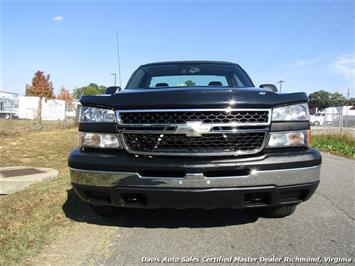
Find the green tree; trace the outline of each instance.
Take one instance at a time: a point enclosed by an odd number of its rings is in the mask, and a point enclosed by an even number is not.
[[[309,105],[312,107],[326,108],[332,106],[337,106],[346,105],[347,103],[347,99],[341,94],[337,92],[333,93],[332,93],[322,90],[311,93],[309,96]]]
[[[331,95],[331,102],[333,106],[340,106],[347,105],[348,101],[345,96],[344,96],[340,93],[336,92],[332,94]]]
[[[187,80],[186,82],[185,80],[185,86],[194,86],[197,84],[191,80]]]
[[[48,99],[54,98],[53,88],[53,84],[50,80],[50,75],[44,75],[43,71],[38,70],[38,71],[34,73],[34,78],[33,76],[31,85],[26,84],[26,91],[25,95],[28,96],[38,96],[39,100],[37,112],[37,118],[39,121],[39,123],[41,123],[42,117],[42,100],[43,98]]]
[[[309,105],[312,107],[316,107],[325,108],[330,106],[330,93],[326,91],[322,90],[311,93],[309,96]]]
[[[105,93],[106,87],[102,85],[98,86],[98,85],[94,83],[90,83],[89,85],[74,89],[73,94],[76,99],[80,98],[82,96],[92,96]]]

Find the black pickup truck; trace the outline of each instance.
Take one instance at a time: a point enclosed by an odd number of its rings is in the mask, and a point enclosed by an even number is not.
[[[278,93],[274,85],[266,84],[256,88],[248,75],[239,65],[227,62],[201,61],[182,61],[146,64],[139,67],[133,74],[123,91],[118,87],[109,87],[105,95],[81,97],[80,101],[82,105],[79,124],[80,146],[72,151],[68,160],[73,188],[82,199],[92,205],[95,212],[103,215],[109,213],[115,207],[158,208],[255,208],[268,217],[284,217],[293,213],[297,204],[309,199],[319,184],[321,154],[310,146],[310,130],[308,99],[306,93]]]

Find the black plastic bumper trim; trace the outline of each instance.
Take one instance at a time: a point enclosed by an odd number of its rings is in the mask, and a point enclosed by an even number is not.
[[[203,208],[207,209],[220,208],[236,208],[240,209],[247,208],[277,206],[294,204],[298,204],[309,199],[319,185],[319,181],[311,183],[278,187],[274,186],[244,187],[224,188],[194,189],[150,188],[128,187],[102,188],[85,186],[72,184],[74,189],[80,197],[84,201],[94,205],[104,205],[121,207],[144,208],[175,208],[179,209],[190,208]]]

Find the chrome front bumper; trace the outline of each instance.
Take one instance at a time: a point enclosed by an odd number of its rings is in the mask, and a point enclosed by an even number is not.
[[[264,186],[268,185],[281,186],[302,184],[314,182],[319,180],[320,172],[320,165],[317,166],[276,170],[252,170],[249,175],[241,176],[213,177],[207,177],[200,173],[187,173],[185,177],[179,178],[167,177],[169,178],[155,177],[148,177],[142,176],[135,172],[96,171],[70,168],[71,180],[74,184],[109,188],[119,186],[145,187],[178,188],[209,188],[259,186]]]

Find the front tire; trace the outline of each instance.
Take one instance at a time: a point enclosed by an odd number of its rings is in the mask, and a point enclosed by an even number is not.
[[[117,208],[110,206],[101,206],[91,205],[91,207],[95,214],[102,217],[111,217],[117,215]]]
[[[283,218],[289,216],[295,212],[297,205],[288,205],[286,206],[276,207],[272,207],[266,208],[261,210],[262,217],[269,218]]]

